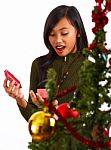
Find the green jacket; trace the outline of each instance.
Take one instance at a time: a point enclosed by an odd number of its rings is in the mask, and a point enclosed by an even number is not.
[[[83,55],[78,52],[74,53],[72,53],[66,56],[66,58],[64,57],[57,56],[56,58],[49,67],[54,68],[57,73],[57,82],[61,84],[59,89],[58,92],[62,92],[62,91],[71,87],[72,86],[78,86],[79,79],[79,75],[78,74],[81,66],[84,59]],[[40,75],[39,71],[40,72],[39,60],[41,59],[45,59],[46,56],[42,56],[38,58],[37,58],[32,62],[30,78],[30,86],[29,90],[33,90],[36,94],[37,88],[41,88],[39,84],[42,76],[42,70]],[[30,95],[29,95],[27,107],[24,110],[22,107],[18,106],[20,110],[21,113],[26,120],[27,121],[28,121],[31,115],[37,110],[37,106],[33,104],[32,99],[31,101]],[[70,93],[60,98],[58,98],[59,104],[63,103],[64,102],[69,102],[73,97],[73,92]],[[63,78],[65,71],[66,73],[68,69],[68,74],[66,78]],[[63,83],[60,83],[62,81],[63,79]]]

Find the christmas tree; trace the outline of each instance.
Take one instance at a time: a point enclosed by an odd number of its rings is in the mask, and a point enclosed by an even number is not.
[[[108,57],[111,52],[111,50],[106,48],[107,43],[106,42],[106,33],[107,33],[104,29],[105,25],[108,23],[108,19],[107,14],[111,9],[111,0],[95,0],[96,5],[92,11],[92,20],[95,24],[92,30],[95,36],[92,42],[89,47],[84,49],[83,52],[85,59],[82,66],[80,70],[80,82],[77,88],[80,93],[79,99],[77,98],[75,93],[73,100],[72,99],[70,103],[70,111],[72,107],[78,109],[77,113],[81,115],[76,119],[72,118],[66,119],[66,115],[65,117],[61,115],[60,111],[56,110],[51,104],[51,100],[55,98],[54,97],[56,92],[56,83],[55,78],[56,74],[53,70],[49,70],[48,75],[48,79],[46,84],[46,88],[48,93],[48,102],[44,103],[51,113],[51,111],[58,115],[59,119],[56,131],[54,130],[49,130],[49,134],[54,131],[55,133],[50,140],[42,141],[36,143],[30,142],[28,148],[34,150],[52,150],[54,147],[54,142],[61,136],[63,136],[62,147],[63,150],[69,150],[67,148],[69,144],[67,134],[64,134],[64,126],[66,128],[65,132],[70,133],[75,140],[74,150],[89,149],[87,150],[96,149],[107,149],[107,150],[111,148],[111,143],[109,135],[109,131],[111,124],[111,91],[110,93],[111,87],[111,67],[110,60]],[[76,89],[75,87],[71,88],[64,91],[56,96],[61,96],[66,94],[72,90]],[[107,109],[102,110],[103,103],[107,104]],[[109,65],[108,63],[109,60]]]

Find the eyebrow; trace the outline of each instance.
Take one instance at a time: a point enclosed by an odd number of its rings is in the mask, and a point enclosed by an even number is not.
[[[63,27],[58,30],[62,31],[61,30],[69,29],[67,27]],[[56,31],[54,29],[51,31]]]
[[[69,29],[66,27],[62,27],[64,28],[60,28],[60,30]]]

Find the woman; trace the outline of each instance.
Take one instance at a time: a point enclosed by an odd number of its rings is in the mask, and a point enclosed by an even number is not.
[[[44,42],[49,51],[49,53],[48,54],[35,59],[32,63],[30,79],[30,87],[28,103],[24,98],[24,96],[19,87],[19,85],[15,86],[13,81],[7,87],[7,79],[4,80],[4,87],[9,96],[13,97],[16,100],[21,113],[26,120],[28,121],[28,120],[33,113],[38,108],[40,108],[39,101],[40,95],[36,94],[38,88],[43,88],[45,87],[45,83],[47,76],[47,70],[50,68],[54,68],[57,73],[57,80],[58,92],[62,92],[63,90],[67,89],[72,86],[77,86],[79,81],[79,77],[78,73],[84,59],[84,57],[82,53],[82,49],[88,46],[88,43],[86,34],[82,20],[80,15],[77,9],[73,6],[69,6],[61,5],[52,10],[48,16],[45,24],[44,31]],[[64,102],[69,102],[73,97],[73,91],[65,96],[60,98],[58,98],[58,103],[60,104]]]

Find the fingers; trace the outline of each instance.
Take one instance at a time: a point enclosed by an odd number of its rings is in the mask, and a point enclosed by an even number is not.
[[[40,100],[43,104],[44,100],[37,92],[36,94],[37,99],[39,99],[39,102]]]
[[[37,105],[38,108],[42,108],[44,100],[38,93],[35,94],[31,89],[30,94],[30,96],[34,104]]]
[[[23,93],[22,93],[20,88],[18,87],[20,87],[19,83],[18,85],[13,87],[12,89],[12,93],[11,96],[16,99],[23,99],[24,96]]]
[[[5,79],[3,85],[4,88],[7,94],[11,97],[15,99],[16,99],[16,101],[21,107],[26,108],[27,104],[27,102],[24,98],[24,95],[21,91],[20,84],[15,85],[15,82],[14,81],[10,82],[9,83],[7,86],[7,81],[9,80]]]
[[[7,86],[7,79],[5,79],[3,85],[4,88],[7,94],[11,97],[15,99],[20,98],[21,98],[21,93],[20,86],[19,83],[16,87],[14,84],[16,83],[13,81],[8,83],[10,84]],[[23,98],[23,93],[22,96]]]
[[[7,86],[7,79],[5,79],[3,85],[3,86],[6,90]]]
[[[34,104],[37,104],[38,102],[38,101],[34,92],[31,90],[30,92],[30,96]]]
[[[5,78],[3,85],[4,88],[7,93],[10,93],[11,91],[11,87],[13,84],[13,82],[11,86],[11,83],[9,88],[7,85],[8,80],[6,79]]]
[[[9,96],[11,96],[13,92],[14,87],[14,83],[16,82],[13,81],[9,83],[9,86],[7,86],[7,80],[4,80],[4,84],[3,85],[5,89],[6,93],[8,93]]]

